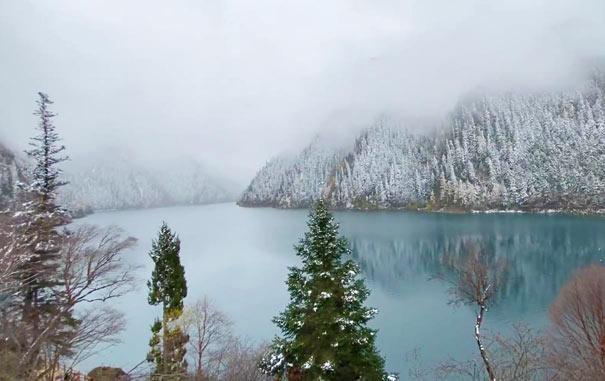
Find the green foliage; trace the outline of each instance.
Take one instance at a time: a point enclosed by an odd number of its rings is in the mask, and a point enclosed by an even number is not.
[[[290,302],[285,311],[273,319],[282,332],[284,338],[276,338],[272,346],[272,353],[261,362],[261,366],[266,373],[278,376],[284,373],[284,366],[289,376],[307,380],[381,380],[386,377],[383,360],[375,348],[375,331],[365,325],[378,312],[372,308],[365,307],[364,302],[370,293],[362,280],[357,278],[360,269],[352,260],[343,261],[342,256],[351,254],[348,243],[344,237],[338,237],[338,226],[322,201],[319,201],[309,216],[308,231],[295,249],[302,262],[302,267],[291,267],[287,283],[290,294]]]
[[[149,342],[150,350],[147,355],[147,362],[155,364],[155,372],[160,374],[164,372],[164,368],[162,354],[161,340],[161,336],[162,324],[160,320],[156,318],[153,325],[151,327],[152,336]]]
[[[185,359],[186,351],[185,347],[189,339],[188,335],[184,333],[180,326],[175,323],[178,318],[182,315],[183,310],[176,309],[178,310],[172,310],[165,318],[166,322],[163,336],[164,342],[164,373],[172,375],[185,375],[187,371],[187,362]]]
[[[152,305],[157,305],[162,304],[165,311],[183,308],[183,300],[187,295],[187,289],[184,268],[180,262],[180,240],[169,228],[166,223],[162,223],[158,239],[152,242],[152,249],[149,255],[155,264],[151,279],[147,284],[149,291],[148,302]]]
[[[21,186],[16,200],[15,211],[10,221],[9,229],[13,238],[8,250],[18,259],[19,266],[15,276],[18,286],[11,301],[11,309],[19,326],[27,327],[24,333],[16,337],[20,348],[26,348],[25,358],[30,367],[23,367],[22,378],[31,377],[30,373],[41,364],[42,343],[50,347],[56,355],[70,355],[70,340],[75,335],[79,322],[73,318],[71,310],[61,304],[63,280],[59,268],[62,249],[68,236],[65,226],[72,222],[70,215],[58,205],[56,198],[58,188],[66,184],[60,180],[61,170],[56,166],[67,158],[58,156],[66,148],[58,144],[60,140],[51,119],[56,115],[47,109],[53,103],[45,93],[39,93],[38,108],[34,114],[40,117],[38,126],[39,134],[31,139],[30,145],[33,148],[25,153],[36,163],[30,174],[31,185]]]
[[[162,223],[158,239],[153,241],[150,256],[155,264],[151,279],[147,284],[149,290],[148,301],[151,305],[163,305],[163,316],[162,323],[157,319],[151,329],[152,337],[149,342],[150,348],[147,359],[150,362],[155,363],[155,369],[154,374],[161,378],[167,376],[176,376],[177,378],[186,373],[187,365],[185,358],[186,351],[185,347],[189,337],[174,323],[182,315],[183,307],[183,301],[187,294],[187,288],[184,268],[180,262],[180,240],[169,228],[166,223]]]
[[[40,117],[39,126],[40,134],[32,138],[30,144],[33,149],[26,151],[28,156],[36,161],[36,165],[33,169],[31,175],[33,182],[32,187],[46,197],[55,196],[57,189],[67,183],[60,180],[61,171],[55,165],[68,159],[69,158],[58,156],[66,148],[58,143],[60,142],[59,135],[55,132],[55,128],[52,119],[56,114],[48,110],[48,105],[54,104],[45,93],[39,92],[38,109],[33,113]]]

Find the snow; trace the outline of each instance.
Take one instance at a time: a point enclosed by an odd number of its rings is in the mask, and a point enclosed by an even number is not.
[[[324,364],[321,365],[321,369],[324,371],[333,371],[334,369],[334,365],[331,361],[327,360]]]
[[[303,370],[304,369],[310,369],[312,367],[313,363],[313,356],[312,356],[301,366]]]
[[[439,133],[429,136],[407,133],[404,123],[383,116],[359,134],[354,147],[346,151],[330,148],[318,138],[297,156],[274,159],[256,175],[242,199],[242,203],[290,207],[305,207],[321,196],[330,206],[340,208],[416,208],[431,205],[437,210],[463,210],[492,213],[496,212],[515,213],[530,211],[601,210],[605,199],[605,119],[605,82],[601,74],[595,81],[578,85],[579,89],[561,92],[522,94],[493,94],[462,103],[437,127]]]
[[[332,295],[332,294],[328,292],[322,291],[319,296],[321,300],[322,299],[327,299],[333,296]]]
[[[150,167],[131,162],[127,165],[107,160],[103,161],[93,160],[90,166],[71,170],[64,173],[64,177],[70,183],[61,189],[59,202],[71,208],[87,206],[95,210],[111,210],[131,208],[142,208],[175,205],[188,205],[227,201],[234,198],[229,189],[222,185],[221,181],[209,177],[198,163],[185,161],[163,167]]]

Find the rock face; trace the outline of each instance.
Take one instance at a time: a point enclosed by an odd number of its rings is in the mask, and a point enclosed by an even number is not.
[[[130,380],[128,376],[122,369],[102,366],[94,369],[88,373],[88,379],[91,381],[125,381]]]
[[[401,122],[383,117],[359,134],[354,146],[346,152],[318,149],[318,142],[314,142],[298,156],[274,159],[261,169],[252,181],[239,202],[243,206],[305,207],[321,196],[332,208],[382,209],[397,208],[441,210],[517,210],[540,211],[548,210],[602,212],[605,208],[605,79],[600,73],[581,88],[570,92],[490,95],[460,104],[432,133],[423,135],[407,132]]]

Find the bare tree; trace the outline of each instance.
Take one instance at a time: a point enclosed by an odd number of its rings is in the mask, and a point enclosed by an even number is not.
[[[28,282],[29,280],[23,278],[21,269],[23,264],[28,260],[27,256],[23,255],[16,250],[15,237],[15,232],[13,228],[12,219],[5,212],[0,215],[0,293],[5,294],[13,294],[19,285],[19,279],[23,282]]]
[[[548,358],[555,371],[554,378],[558,380],[605,380],[605,266],[599,265],[591,265],[577,271],[566,285],[561,288],[557,297],[551,306],[550,311],[551,326],[549,332],[549,339]]]
[[[123,312],[107,307],[102,306],[99,308],[90,308],[79,314],[78,318],[80,322],[77,327],[77,331],[70,344],[74,351],[70,359],[68,367],[73,368],[83,361],[104,350],[121,342],[118,336],[125,328],[126,322]]]
[[[203,297],[202,299],[198,299],[194,304],[186,308],[178,323],[183,326],[183,331],[189,334],[189,349],[188,354],[195,369],[196,380],[201,380],[210,376],[218,373],[232,338],[231,328],[233,323],[228,316],[216,308],[213,302],[207,297]]]
[[[230,344],[224,360],[224,364],[220,379],[227,381],[269,381],[273,379],[267,376],[261,372],[258,365],[261,359],[268,352],[268,346],[263,344],[256,345],[248,340],[237,338],[233,338]]]
[[[53,374],[58,368],[60,361],[69,357],[75,364],[90,355],[98,345],[110,345],[116,342],[116,336],[124,327],[122,315],[116,311],[102,308],[97,305],[94,309],[76,308],[89,303],[101,303],[121,296],[134,289],[135,273],[138,267],[123,260],[123,252],[133,246],[136,240],[130,237],[122,238],[120,230],[115,227],[102,229],[88,225],[81,225],[69,234],[61,249],[59,260],[60,287],[57,288],[55,298],[59,303],[49,319],[45,320],[39,334],[31,340],[29,346],[17,350],[20,355],[19,368],[33,367],[39,378],[53,379]],[[44,364],[30,364],[28,360],[33,350],[40,350],[44,355]],[[15,335],[23,335],[28,326],[16,323]],[[62,335],[61,342],[51,339],[56,335]]]
[[[486,347],[490,350],[490,362],[500,381],[542,381],[547,380],[547,366],[545,359],[546,338],[542,333],[523,323],[515,323],[511,334],[505,335],[500,333],[493,335],[485,335],[484,339]],[[460,361],[452,359],[438,365],[434,370],[434,379],[446,380],[450,377],[457,379],[461,377],[471,380],[480,381],[485,379],[484,365],[473,361]]]
[[[488,376],[491,381],[496,381],[496,375],[488,357],[487,352],[481,337],[481,328],[485,313],[497,294],[503,278],[504,266],[503,261],[492,261],[485,250],[473,245],[465,258],[459,258],[448,255],[444,256],[444,264],[447,271],[434,277],[442,280],[451,285],[448,291],[450,295],[450,304],[475,304],[479,309],[476,316],[474,336]]]
[[[540,381],[548,379],[547,375],[548,365],[545,360],[546,346],[547,341],[545,335],[541,332],[524,323],[514,323],[512,333],[508,335],[498,334],[487,338],[493,349],[492,354],[496,371],[501,381]]]

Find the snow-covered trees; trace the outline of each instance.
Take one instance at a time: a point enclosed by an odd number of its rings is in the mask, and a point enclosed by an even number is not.
[[[327,195],[330,205],[337,207],[397,207],[415,204],[424,204],[430,197],[435,181],[435,174],[431,167],[430,152],[431,146],[427,139],[409,133],[394,121],[383,117],[367,130],[357,139],[354,150],[335,171],[333,178],[327,190]]]
[[[59,154],[66,148],[59,144],[60,140],[52,121],[55,114],[47,108],[53,103],[45,93],[39,93],[38,108],[34,114],[39,116],[38,135],[31,139],[32,149],[25,152],[36,162],[30,174],[31,184],[22,188],[17,197],[20,202],[11,219],[12,242],[8,249],[10,255],[23,258],[18,274],[21,285],[18,289],[13,300],[13,305],[20,310],[24,321],[31,328],[22,336],[20,346],[28,349],[26,362],[36,362],[40,360],[41,342],[40,338],[44,335],[46,343],[52,341],[60,352],[68,348],[60,349],[75,329],[67,327],[71,317],[71,310],[63,311],[59,295],[62,282],[59,269],[62,248],[68,237],[63,227],[71,222],[70,215],[56,203],[58,188],[66,184],[60,178],[61,171],[56,165],[67,159]],[[48,329],[50,324],[59,315],[64,315],[62,319],[63,324],[52,324],[53,329]]]
[[[335,149],[320,137],[316,137],[309,146],[302,151],[297,157],[283,156],[278,157],[268,162],[255,179],[254,178],[240,201],[240,205],[261,206],[295,207],[309,207],[322,196],[328,185],[335,167],[344,157],[344,152],[339,149]]]
[[[278,377],[288,373],[288,379],[363,380],[381,380],[388,377],[384,372],[384,361],[379,355],[374,345],[376,331],[367,327],[366,323],[376,314],[377,310],[363,306],[369,292],[362,280],[357,278],[359,267],[351,260],[343,261],[343,256],[351,254],[348,243],[343,237],[338,237],[338,226],[321,199],[310,214],[308,224],[309,230],[296,248],[297,254],[302,259],[302,267],[292,267],[287,282],[291,300],[285,311],[273,320],[285,337],[274,340],[271,353],[262,361],[262,368],[268,373]]]
[[[299,157],[271,162],[258,173],[240,201],[242,205],[268,205],[282,207],[304,207],[322,196],[330,206],[336,208],[414,208],[422,207],[470,210],[502,209],[583,211],[588,210],[602,210],[605,199],[605,83],[602,74],[596,74],[591,82],[578,91],[526,94],[506,94],[486,96],[459,105],[445,120],[437,133],[431,135],[413,134],[392,119],[382,117],[361,133],[350,153],[318,151],[313,143]],[[292,173],[298,173],[305,180],[292,187]],[[294,168],[307,168],[297,172]]]
[[[10,202],[14,199],[18,191],[18,184],[25,183],[25,164],[15,156],[16,155],[0,143],[0,211],[7,207]]]
[[[196,160],[178,159],[168,159],[160,164],[152,164],[148,162],[140,162],[126,153],[114,153],[112,158],[94,155],[73,158],[76,162],[65,170],[65,178],[71,183],[62,189],[59,200],[71,210],[79,210],[87,207],[94,210],[155,207],[175,205],[187,205],[229,201],[236,199],[232,185],[222,179],[212,177]]]
[[[152,379],[160,380],[169,377],[181,377],[187,373],[187,364],[185,357],[188,338],[176,322],[183,312],[183,301],[187,294],[187,288],[184,269],[180,262],[180,239],[169,228],[166,223],[163,223],[157,239],[152,242],[152,249],[149,254],[155,265],[151,278],[147,285],[149,290],[148,301],[150,305],[163,305],[163,318],[161,322],[157,319],[152,328],[152,338],[150,342],[151,349],[147,360],[155,365]]]
[[[33,149],[27,152],[35,164],[28,176],[14,176],[10,182],[27,177],[29,185],[22,184],[14,189],[15,193],[7,211],[0,218],[0,278],[3,287],[0,314],[0,368],[5,379],[56,379],[58,368],[76,364],[97,349],[97,344],[115,344],[115,334],[122,329],[120,313],[102,307],[98,304],[91,310],[76,307],[93,302],[99,303],[119,296],[131,289],[134,268],[120,260],[123,252],[134,244],[134,238],[123,239],[115,227],[103,230],[84,225],[67,230],[71,217],[57,202],[58,189],[66,183],[60,178],[61,172],[57,165],[66,159],[60,155],[64,149],[52,123],[53,113],[47,108],[53,103],[41,92],[36,115],[40,117],[39,134],[31,140]],[[13,163],[12,174],[18,168]]]

